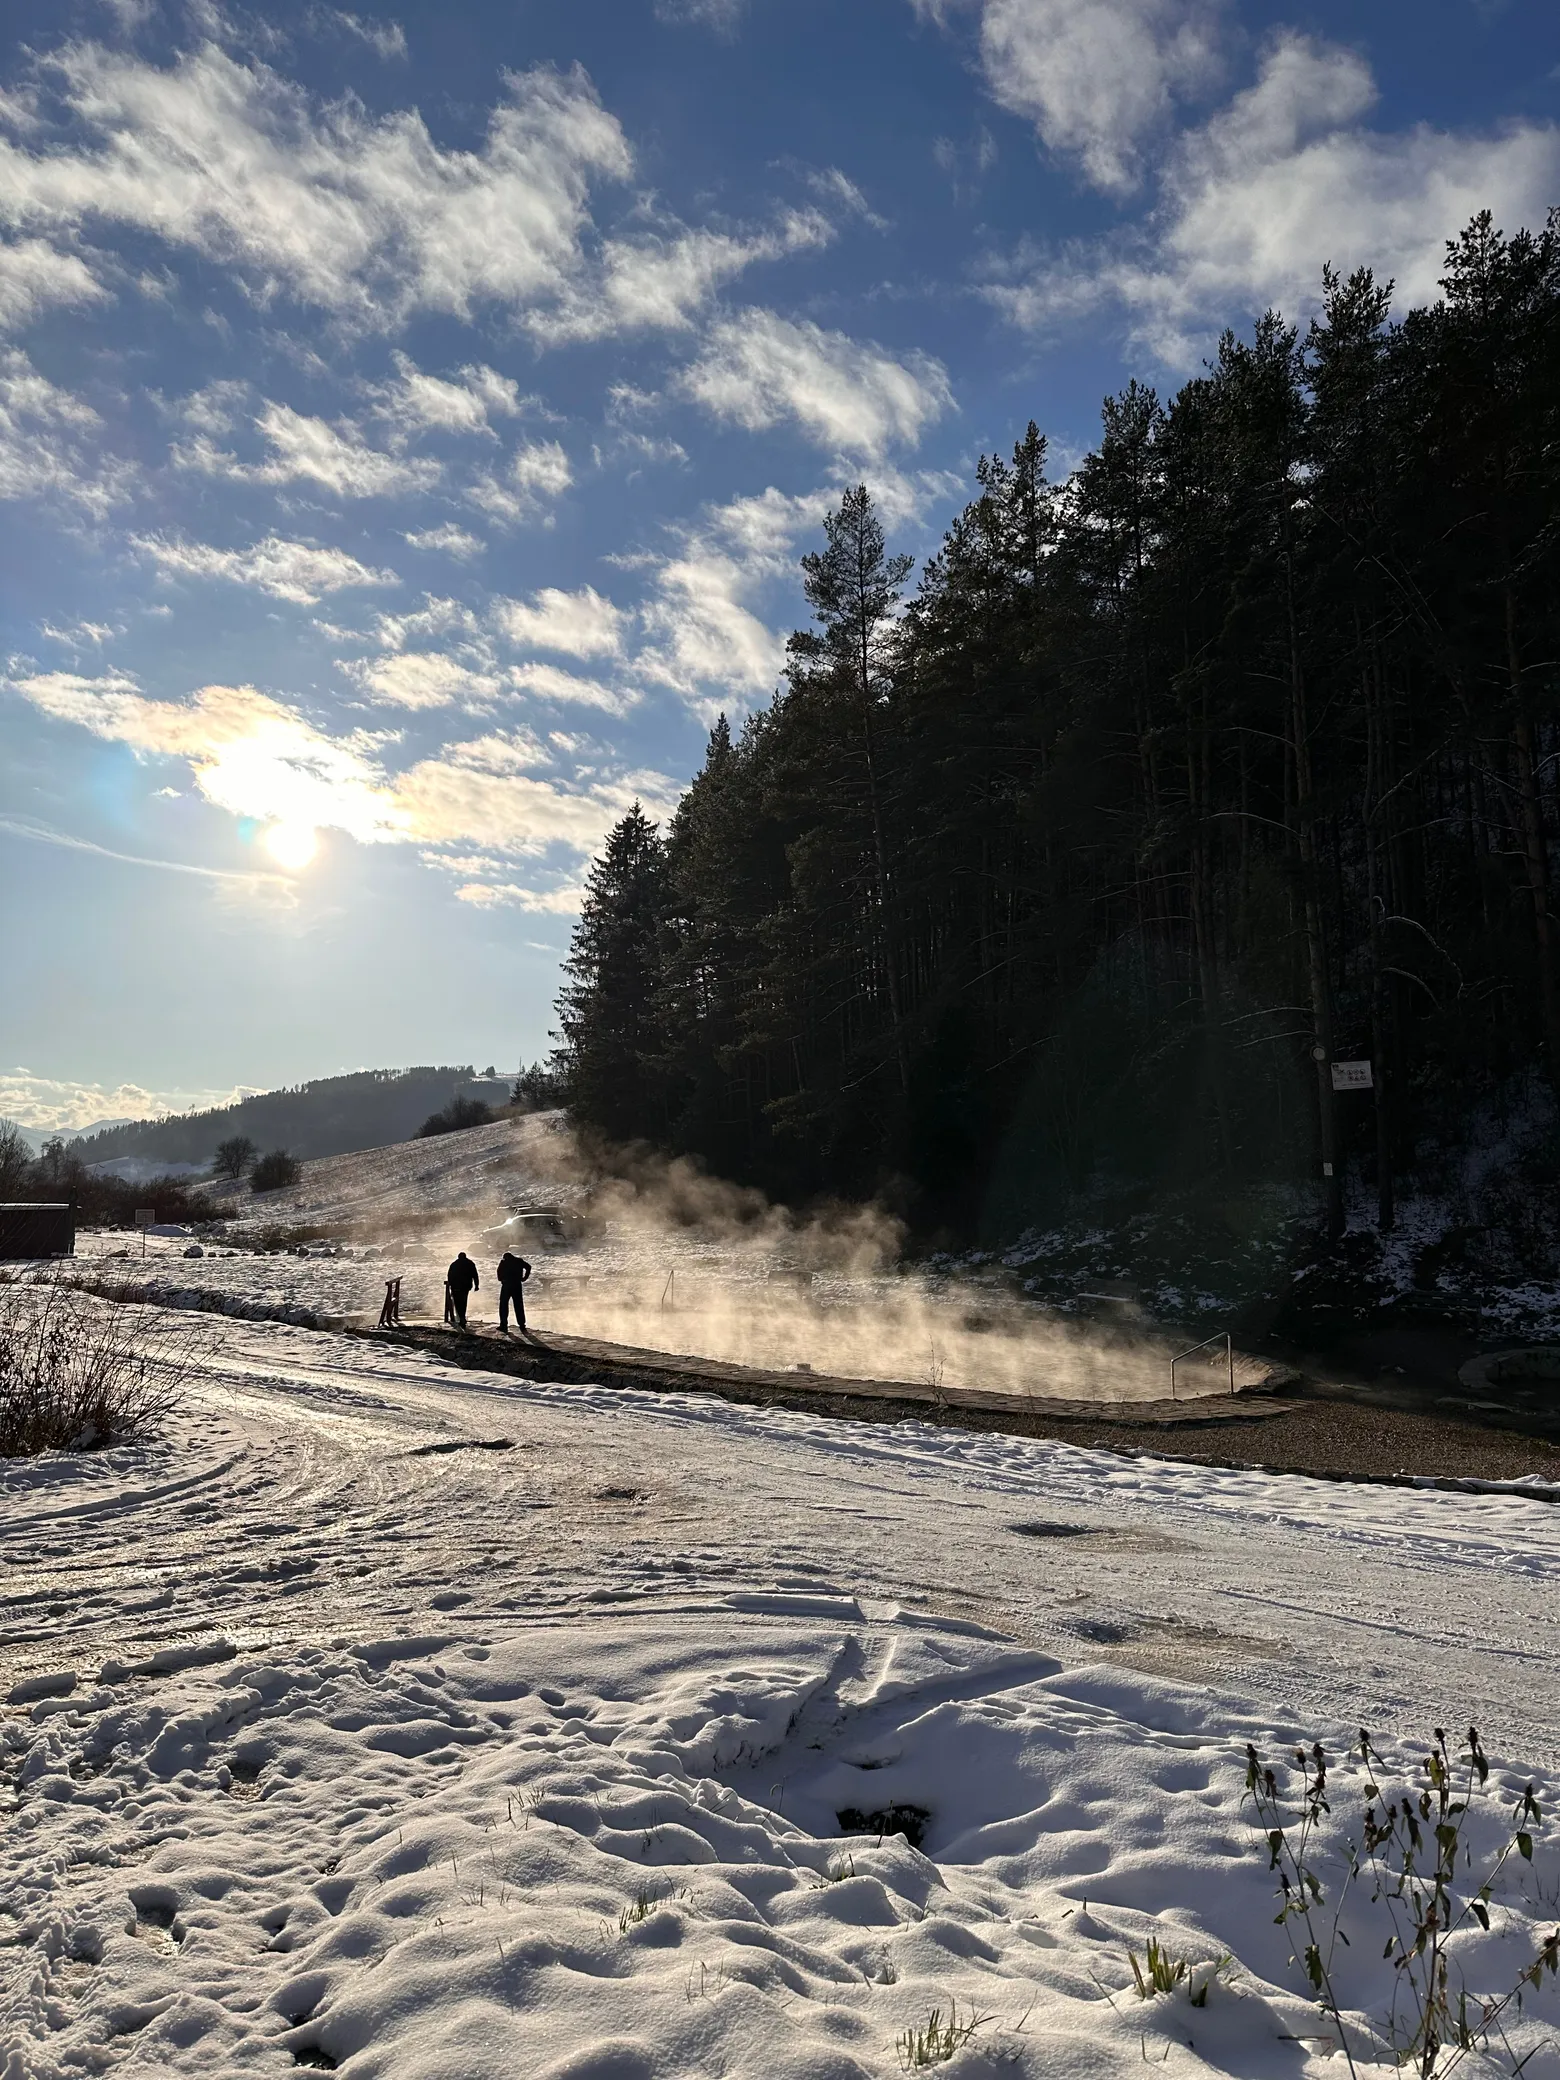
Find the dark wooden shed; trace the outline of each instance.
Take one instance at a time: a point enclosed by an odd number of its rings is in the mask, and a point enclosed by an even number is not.
[[[0,1261],[32,1260],[73,1256],[75,1247],[76,1205],[70,1202],[0,1202]]]

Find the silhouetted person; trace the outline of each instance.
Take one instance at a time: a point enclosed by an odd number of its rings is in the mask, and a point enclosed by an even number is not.
[[[509,1308],[513,1307],[517,1329],[523,1334],[527,1333],[523,1287],[532,1274],[532,1264],[507,1250],[497,1266],[499,1293],[500,1332],[507,1333]]]
[[[447,1290],[454,1313],[455,1322],[463,1329],[467,1326],[467,1307],[470,1293],[481,1285],[476,1265],[461,1251],[450,1265],[447,1274]]]

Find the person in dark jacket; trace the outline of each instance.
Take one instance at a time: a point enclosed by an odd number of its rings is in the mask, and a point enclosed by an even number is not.
[[[479,1273],[474,1263],[461,1251],[449,1267],[447,1275],[447,1290],[452,1304],[457,1325],[464,1329],[467,1325],[467,1307],[470,1293],[480,1285]]]
[[[532,1264],[507,1250],[497,1266],[499,1292],[500,1332],[507,1333],[509,1308],[513,1307],[517,1329],[523,1334],[527,1334],[523,1287],[532,1274]]]

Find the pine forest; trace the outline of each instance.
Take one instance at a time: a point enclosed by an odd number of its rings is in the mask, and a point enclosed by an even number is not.
[[[1389,283],[1327,272],[1318,316],[1302,331],[1271,312],[1168,399],[1135,381],[1105,402],[1097,447],[1061,482],[1037,425],[978,467],[974,495],[920,575],[891,547],[868,485],[846,490],[800,573],[814,623],[790,637],[783,685],[738,728],[716,721],[702,768],[664,829],[634,808],[595,862],[560,1001],[560,1066],[576,1116],[612,1140],[641,1139],[789,1199],[877,1195],[923,1232],[998,1240],[1080,1208],[1284,1206],[1325,1243],[1351,1225],[1390,1233],[1407,1194],[1438,1191],[1516,1262],[1554,1249],[1560,948],[1551,856],[1560,807],[1560,225],[1504,236],[1484,214],[1449,245],[1440,300],[1394,321]],[[1470,1157],[1473,1123],[1500,1159]]]

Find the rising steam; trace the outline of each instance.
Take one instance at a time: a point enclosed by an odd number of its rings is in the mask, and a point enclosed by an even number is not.
[[[561,1207],[568,1237],[557,1248],[518,1243],[535,1265],[527,1309],[536,1330],[780,1371],[904,1383],[920,1392],[965,1390],[1047,1400],[1136,1401],[1169,1397],[1170,1359],[1181,1343],[1131,1317],[1104,1324],[1068,1322],[1001,1283],[928,1274],[903,1265],[903,1225],[878,1205],[832,1205],[801,1215],[772,1203],[758,1191],[705,1175],[693,1162],[631,1151],[590,1157],[556,1116],[533,1121],[512,1162],[487,1172],[486,1225],[515,1210]],[[481,1316],[497,1312],[486,1282],[501,1244],[478,1244],[480,1210],[476,1204],[427,1239],[436,1252],[464,1246],[484,1270]],[[1223,1347],[1177,1368],[1177,1392],[1185,1398],[1229,1390]],[[1267,1368],[1237,1353],[1236,1386],[1257,1384]]]

